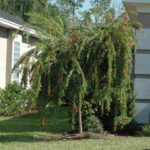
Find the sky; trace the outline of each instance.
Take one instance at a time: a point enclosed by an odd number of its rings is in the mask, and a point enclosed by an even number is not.
[[[112,7],[113,5],[116,9],[117,11],[118,6],[121,6],[122,4],[121,0],[112,0]],[[90,0],[85,0],[85,4],[84,2],[82,10],[85,11],[83,10],[88,10],[90,7]],[[104,1],[105,1],[106,0],[104,0]]]
[[[122,6],[122,4],[121,0],[112,0],[112,7],[113,5],[115,9],[116,7],[116,12],[118,12],[120,7]],[[81,10],[81,11],[85,11],[89,9],[90,7],[90,1],[92,0],[85,0],[85,1]],[[57,1],[55,0],[49,0],[53,3],[54,3]],[[105,1],[106,0],[104,0],[104,1]]]

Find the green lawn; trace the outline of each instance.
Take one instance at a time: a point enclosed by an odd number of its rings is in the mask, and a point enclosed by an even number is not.
[[[63,136],[64,135],[71,130],[70,127],[69,121],[67,115],[68,117],[67,109],[60,109],[59,113],[53,112],[51,112],[47,113],[47,118],[49,118],[47,121],[47,125],[43,128],[39,126],[39,121],[38,114],[28,115],[30,116],[18,117],[0,117],[0,150],[98,150],[102,149],[109,150],[125,150],[129,149],[142,150],[150,148],[150,138],[142,137],[106,137],[108,138],[94,140],[90,139],[83,140],[67,141],[57,141],[45,142],[38,140],[42,137],[47,137],[51,138]]]

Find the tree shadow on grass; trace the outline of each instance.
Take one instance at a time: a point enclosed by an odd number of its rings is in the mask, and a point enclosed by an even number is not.
[[[17,142],[27,142],[28,143],[33,142],[36,140],[32,137],[34,136],[26,135],[20,135],[10,134],[8,135],[0,135],[0,143],[4,143]]]
[[[39,135],[42,136],[50,136],[61,135],[67,132],[70,132],[70,126],[69,122],[68,111],[66,108],[63,108],[57,112],[47,112],[46,116],[47,120],[46,122],[46,126],[42,127],[40,126],[39,121],[39,117],[38,113],[37,113],[30,115],[18,117],[0,117],[0,142],[30,142],[37,141],[34,137]]]

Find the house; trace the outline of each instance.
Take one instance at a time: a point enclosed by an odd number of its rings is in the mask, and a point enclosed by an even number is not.
[[[9,15],[6,13],[2,11],[0,11],[0,88],[4,88],[6,85],[12,81],[14,81],[18,82],[19,80],[19,75],[16,70],[12,75],[12,69],[14,65],[20,56],[24,53],[30,49],[31,49],[31,46],[36,38],[34,38],[35,32],[31,30],[26,31],[28,32],[32,35],[31,36],[28,41],[26,37],[25,39],[24,31],[23,27],[25,24],[22,20],[13,16]]]
[[[150,0],[123,0],[124,5],[128,13],[131,20],[134,21],[138,20],[139,21],[143,24],[143,33],[138,31],[135,32],[138,42],[135,49],[134,68],[134,89],[136,96],[136,119],[138,123],[140,123],[149,124],[150,122]]]

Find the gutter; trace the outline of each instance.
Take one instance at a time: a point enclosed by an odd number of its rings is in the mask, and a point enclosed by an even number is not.
[[[24,25],[17,24],[15,23],[0,17],[0,25],[6,28],[14,29],[28,33],[35,37],[36,37],[36,31],[32,29],[26,28],[24,23]]]

